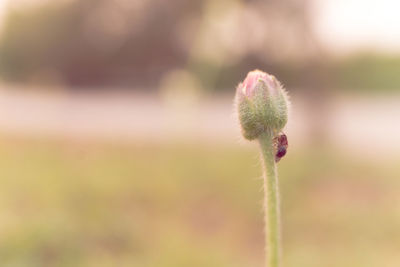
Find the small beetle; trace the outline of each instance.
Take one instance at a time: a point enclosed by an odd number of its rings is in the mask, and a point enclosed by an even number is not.
[[[284,133],[280,133],[277,137],[274,138],[274,145],[276,149],[275,158],[275,162],[279,162],[282,157],[284,157],[287,151],[288,145],[287,137]]]

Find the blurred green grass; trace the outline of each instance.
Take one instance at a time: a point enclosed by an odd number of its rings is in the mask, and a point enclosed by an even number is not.
[[[38,140],[12,140],[5,138],[0,142],[0,210],[0,266],[181,266],[263,266],[263,245],[262,185],[256,147],[250,145],[150,144],[113,144],[82,142]],[[400,201],[399,182],[400,166],[394,162],[372,162],[349,157],[327,146],[299,151],[291,151],[279,165],[283,214],[284,266],[328,267],[341,266],[400,266],[398,254],[400,241]]]

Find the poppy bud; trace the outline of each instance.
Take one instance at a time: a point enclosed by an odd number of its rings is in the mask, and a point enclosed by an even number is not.
[[[238,113],[243,135],[246,139],[251,140],[258,138],[263,133],[268,131],[275,134],[281,131],[287,122],[289,101],[286,93],[281,84],[277,81],[275,77],[259,70],[255,70],[250,72],[249,72],[245,80],[237,87],[236,98]]]

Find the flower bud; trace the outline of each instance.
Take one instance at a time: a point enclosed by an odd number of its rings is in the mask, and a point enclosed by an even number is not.
[[[268,132],[272,132],[274,135],[281,131],[287,122],[289,101],[286,92],[275,77],[259,70],[248,72],[246,79],[237,87],[236,98],[238,113],[243,135],[246,139],[251,140],[258,138],[261,133]]]

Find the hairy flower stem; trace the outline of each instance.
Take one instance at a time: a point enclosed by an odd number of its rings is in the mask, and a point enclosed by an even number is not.
[[[278,184],[274,150],[273,141],[274,134],[270,131],[262,134],[258,137],[263,161],[264,185],[265,225],[267,263],[267,267],[279,267],[280,265],[280,214],[279,199]]]

